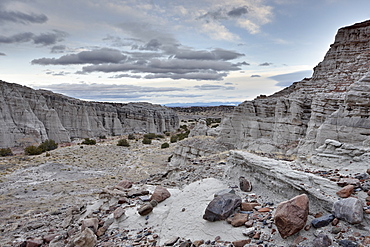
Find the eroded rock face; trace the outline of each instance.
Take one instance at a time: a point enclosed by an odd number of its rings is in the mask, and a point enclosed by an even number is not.
[[[125,133],[144,132],[163,133],[163,131],[170,131],[176,129],[179,123],[178,117],[176,113],[170,109],[159,105],[154,105],[147,103],[131,103],[127,104],[109,103],[88,102],[53,93],[45,90],[34,90],[30,88],[15,84],[7,83],[0,80],[0,147],[5,147],[24,146],[41,142],[47,139],[52,139],[58,143],[69,142],[73,138],[89,138],[107,135],[120,135]]]
[[[221,133],[218,141],[232,149],[247,149],[253,151],[268,153],[274,152],[286,155],[300,155],[316,153],[315,149],[324,144],[327,139],[331,139],[351,144],[360,145],[369,139],[370,123],[369,118],[370,114],[367,110],[370,105],[370,77],[368,73],[370,65],[370,20],[362,23],[339,29],[334,42],[322,62],[315,67],[312,78],[306,78],[269,97],[261,96],[252,101],[246,101],[239,105],[229,119],[225,119],[221,126]]]

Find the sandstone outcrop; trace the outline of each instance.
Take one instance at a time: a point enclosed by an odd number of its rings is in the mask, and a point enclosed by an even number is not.
[[[130,103],[126,104],[89,102],[80,100],[57,94],[44,90],[36,90],[23,86],[0,81],[0,147],[10,147],[28,145],[35,143],[39,143],[47,139],[52,139],[58,143],[69,142],[74,138],[89,138],[107,135],[121,135],[121,134],[138,132],[147,133],[151,132],[156,133],[163,133],[163,131],[171,131],[177,128],[179,124],[178,116],[175,112],[168,108],[158,105],[154,105],[147,103]]]
[[[306,78],[270,96],[261,96],[252,101],[245,101],[236,108],[231,116],[223,120],[221,131],[218,141],[232,149],[247,149],[251,151],[289,155],[311,155],[316,153],[316,149],[324,144],[327,139],[331,139],[348,144],[362,146],[369,142],[370,128],[369,114],[370,98],[370,76],[369,72],[370,64],[370,20],[361,23],[339,29],[334,41],[322,62],[315,67],[312,78]]]

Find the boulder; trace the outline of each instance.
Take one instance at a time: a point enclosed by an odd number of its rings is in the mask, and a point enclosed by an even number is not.
[[[90,219],[85,219],[82,221],[81,230],[82,231],[83,231],[87,228],[89,228],[95,233],[97,232],[99,220],[96,218],[88,218]]]
[[[203,219],[210,221],[214,221],[223,220],[227,218],[233,213],[235,209],[241,205],[241,200],[240,196],[234,194],[228,193],[221,195],[214,198],[208,205],[203,216]]]
[[[238,213],[239,214],[234,214],[236,215],[232,218],[231,223],[232,226],[237,227],[244,225],[248,220],[249,216],[248,214],[244,214]]]
[[[138,213],[142,216],[148,215],[148,214],[152,212],[153,208],[153,206],[149,203],[147,204],[145,204],[138,209]]]
[[[301,194],[287,201],[281,202],[277,207],[276,212],[274,217],[277,228],[282,238],[286,238],[300,231],[306,225],[309,209],[309,200],[307,194]]]
[[[348,198],[353,192],[355,188],[355,186],[351,184],[345,186],[337,192],[336,193],[339,197],[344,198]]]
[[[133,183],[127,180],[124,180],[120,181],[117,185],[117,187],[125,189],[128,189],[132,187]]]
[[[316,228],[324,227],[328,225],[334,220],[335,216],[333,214],[329,214],[327,215],[326,215],[316,218],[311,221],[311,225]]]
[[[154,200],[158,202],[159,203],[163,201],[171,196],[170,192],[165,188],[161,186],[157,186],[150,199],[150,200]]]
[[[240,189],[245,192],[249,192],[252,191],[252,183],[242,176],[239,179]]]
[[[351,224],[354,224],[362,222],[363,218],[363,206],[360,200],[356,198],[351,197],[349,198],[343,199],[335,202],[333,206],[333,214],[338,218],[346,221]]]
[[[81,234],[76,237],[73,242],[76,247],[93,247],[96,245],[97,241],[97,237],[94,233],[93,231],[88,228],[87,228],[81,232]]]

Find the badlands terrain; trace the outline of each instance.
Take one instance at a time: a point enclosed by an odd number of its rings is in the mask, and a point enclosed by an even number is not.
[[[87,102],[43,90],[38,90],[0,81],[0,147],[13,149],[16,156],[0,157],[0,246],[40,246],[183,246],[323,246],[370,246],[370,70],[370,20],[339,29],[333,43],[322,61],[315,68],[311,78],[306,78],[270,96],[262,95],[251,101],[246,101],[235,107],[172,109],[147,103],[132,103],[124,104]],[[47,139],[52,139],[61,144],[59,148],[36,156],[24,156],[22,148],[32,144],[38,144]],[[172,143],[169,136],[157,137],[149,144],[142,144],[143,133],[163,134],[167,132],[173,135],[180,130],[191,129],[188,138]],[[134,132],[136,140],[130,140],[130,147],[117,146],[118,139],[127,137]],[[99,142],[93,146],[80,144],[84,138],[94,138]],[[161,148],[164,142],[170,143],[169,148]],[[214,121],[203,119],[211,116]]]

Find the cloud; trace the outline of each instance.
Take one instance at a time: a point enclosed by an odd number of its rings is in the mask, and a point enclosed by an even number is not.
[[[51,49],[51,53],[64,53],[66,51],[67,47],[64,45],[55,45],[57,46],[53,46]]]
[[[36,23],[45,23],[48,19],[46,15],[42,14],[37,14],[33,13],[27,14],[22,12],[16,11],[12,11],[0,10],[0,24],[7,22],[19,23],[23,24]]]
[[[5,44],[18,43],[33,42],[34,44],[38,44],[46,46],[55,44],[58,42],[62,41],[67,34],[64,32],[56,30],[53,30],[53,32],[46,33],[42,33],[38,35],[33,34],[35,33],[30,32],[26,32],[20,33],[10,36],[0,36],[0,45],[1,43]]]
[[[189,59],[208,60],[224,60],[222,61],[232,60],[242,56],[244,56],[244,54],[239,53],[232,51],[221,49],[215,49],[211,51],[203,51],[187,50],[183,50],[176,53],[175,58],[182,59]]]
[[[120,75],[116,75],[108,78],[118,79],[121,78],[133,78],[138,79],[143,78],[139,75],[123,74],[118,74]]]
[[[251,75],[252,78],[262,77],[260,75],[254,74],[256,75]]]
[[[274,63],[265,62],[258,65],[261,66],[269,66],[273,64]]]
[[[45,73],[53,76],[65,76],[71,73],[62,71],[58,72],[55,72],[48,70],[50,71],[48,71]]]
[[[6,54],[2,52],[0,52],[0,56],[6,56]]]
[[[278,75],[270,77],[269,78],[274,80],[278,82],[278,83],[275,84],[276,86],[285,87],[289,86],[294,82],[302,80],[304,78],[312,76],[312,71],[310,70],[306,70],[304,71],[300,71],[291,73],[283,74]]]
[[[214,85],[210,84],[205,84],[201,85],[198,85],[193,87],[199,90],[235,90],[235,87],[229,86]]]
[[[90,51],[83,51],[79,53],[75,54],[65,55],[59,58],[45,58],[35,59],[31,61],[32,64],[45,65],[61,65],[84,64],[89,64],[112,63],[117,63],[127,58],[126,56],[122,54],[119,50],[106,48],[99,49]]]
[[[115,101],[119,100],[123,101],[132,100],[141,100],[151,96],[157,95],[161,93],[167,95],[168,93],[172,94],[176,92],[183,92],[187,90],[183,88],[171,87],[146,87],[131,85],[103,84],[93,83],[94,84],[79,83],[77,84],[64,83],[60,84],[53,84],[46,86],[44,86],[41,88],[55,92],[64,94],[73,97],[83,99],[89,99],[99,101]]]
[[[235,7],[226,14],[230,17],[239,17],[243,15],[248,13],[248,11],[247,7],[243,6],[244,7]]]

